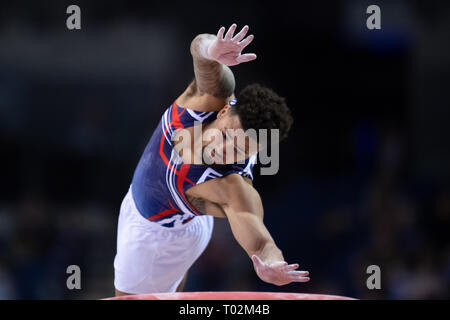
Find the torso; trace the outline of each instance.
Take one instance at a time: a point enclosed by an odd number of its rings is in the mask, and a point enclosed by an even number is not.
[[[208,214],[220,218],[227,218],[220,204],[205,199],[212,199],[211,190],[218,190],[218,183],[220,178],[216,179],[210,180],[198,185],[195,185],[185,192],[188,201],[200,212],[208,212]],[[199,95],[193,92],[193,90],[190,85],[181,96],[177,98],[177,102],[181,105],[197,111],[206,112],[213,112],[218,111],[224,107],[230,100],[234,99],[234,95],[227,100],[215,98],[209,95]],[[220,203],[221,199],[220,194],[217,194],[217,199]],[[193,135],[193,128],[187,128]],[[251,183],[251,179],[245,178],[247,180]]]
[[[223,189],[220,184],[221,178],[233,173],[252,178],[252,169],[256,159],[250,159],[243,165],[220,165],[211,167],[177,162],[180,158],[175,151],[171,142],[171,137],[177,128],[189,128],[194,125],[194,120],[199,118],[206,119],[202,123],[216,119],[214,113],[221,109],[225,104],[216,103],[215,108],[205,107],[204,102],[212,99],[194,96],[190,98],[182,95],[180,99],[185,105],[178,101],[168,108],[162,117],[159,125],[152,136],[136,169],[132,183],[132,193],[136,206],[143,217],[149,220],[160,224],[165,227],[170,227],[187,223],[197,215],[206,214],[221,218],[225,217],[221,204],[223,200]],[[252,181],[248,177],[246,181]]]

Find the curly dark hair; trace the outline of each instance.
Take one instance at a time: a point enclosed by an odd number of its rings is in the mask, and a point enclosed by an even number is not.
[[[290,111],[286,104],[285,99],[277,94],[271,89],[258,84],[251,84],[244,88],[237,97],[237,104],[231,108],[232,113],[238,115],[244,130],[252,128],[258,131],[260,129],[279,129],[279,135],[280,141],[286,138],[293,122],[293,119]]]

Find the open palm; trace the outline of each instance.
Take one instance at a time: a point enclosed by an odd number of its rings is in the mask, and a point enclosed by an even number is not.
[[[293,264],[289,265],[284,261],[279,261],[268,264],[264,263],[258,256],[254,255],[253,254],[252,259],[255,270],[260,279],[266,282],[274,284],[279,286],[288,284],[292,282],[307,282],[311,279],[307,276],[310,274],[306,271],[295,271],[300,266],[297,264]]]
[[[225,31],[224,27],[220,28],[217,34],[217,38],[212,42],[208,48],[208,54],[210,58],[222,64],[229,66],[233,66],[242,63],[254,60],[256,59],[256,54],[252,53],[242,54],[243,49],[251,43],[255,36],[252,35],[245,37],[249,29],[246,25],[243,29],[233,37],[233,35],[237,27],[234,23],[224,36]]]

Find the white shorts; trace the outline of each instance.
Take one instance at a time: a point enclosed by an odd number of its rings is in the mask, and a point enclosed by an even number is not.
[[[189,222],[184,225],[172,228],[167,228],[146,219],[138,212],[131,194],[131,186],[121,205],[118,225],[117,244],[117,253],[114,261],[115,275],[114,284],[116,289],[124,293],[137,294],[164,292],[174,292],[183,279],[184,275],[206,248],[212,236],[213,224],[213,216],[205,215],[197,216]]]

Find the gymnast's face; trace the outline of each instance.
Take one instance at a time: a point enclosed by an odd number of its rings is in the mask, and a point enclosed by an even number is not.
[[[216,120],[206,125],[203,131],[203,139],[202,148],[204,161],[208,164],[225,164],[234,163],[242,161],[257,153],[259,147],[257,143],[256,135],[249,131],[245,131],[242,126],[239,117],[231,111],[231,107],[227,104],[218,114]]]

